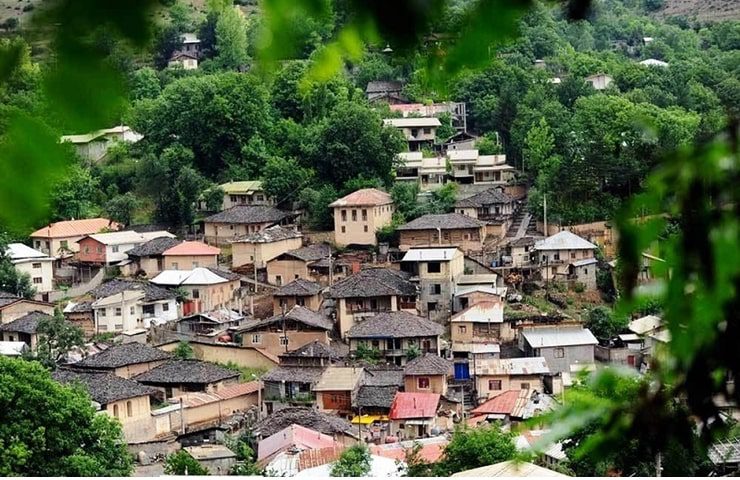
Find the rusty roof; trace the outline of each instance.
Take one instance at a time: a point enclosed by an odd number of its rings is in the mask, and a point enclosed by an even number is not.
[[[89,219],[71,220],[56,222],[41,228],[30,234],[30,237],[55,238],[75,237],[88,235],[97,233],[104,229],[110,229],[117,230],[121,225],[108,219],[104,218],[93,218]]]

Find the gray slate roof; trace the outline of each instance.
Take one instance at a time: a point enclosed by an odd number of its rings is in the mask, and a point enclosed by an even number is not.
[[[445,359],[433,354],[427,354],[416,358],[405,365],[404,372],[405,375],[446,375],[452,370],[452,363]]]
[[[318,294],[323,289],[319,283],[301,278],[299,278],[283,286],[273,293],[273,296],[278,297],[306,296],[310,296]]]
[[[385,367],[369,366],[365,368],[364,385],[377,386],[402,386],[404,382],[403,377],[403,369],[394,367]]]
[[[326,244],[316,244],[304,247],[303,247],[286,252],[282,255],[293,257],[306,262],[312,262],[317,261],[331,254],[332,250],[330,246]]]
[[[0,307],[13,303],[19,300],[21,298],[14,294],[4,291],[0,291]]]
[[[228,270],[218,269],[219,268],[205,267],[210,271],[223,278],[232,281],[241,279],[241,275]]]
[[[378,268],[376,269],[366,269],[343,279],[331,286],[328,291],[331,298],[352,298],[386,296],[394,295],[413,296],[417,294],[417,286],[409,281],[410,276],[408,273],[385,268]]]
[[[478,228],[485,223],[468,216],[457,213],[451,213],[447,214],[430,214],[424,215],[397,228],[398,231],[416,230],[427,230],[439,228],[443,230],[463,229]]]
[[[261,231],[238,237],[230,243],[269,243],[294,238],[301,238],[302,234],[293,228],[276,225],[275,226],[269,227]]]
[[[333,326],[332,322],[319,313],[313,311],[303,306],[296,305],[284,315],[286,319],[292,320],[309,326],[326,330],[332,330]],[[281,323],[283,319],[281,313],[265,319],[248,321],[235,330],[240,333],[260,330],[271,325]]]
[[[75,304],[74,307],[64,312],[66,313],[79,313],[92,312],[92,302],[88,301],[84,301]]]
[[[171,354],[159,349],[135,342],[123,344],[111,346],[105,350],[87,357],[74,365],[77,367],[111,369],[129,365],[165,360],[171,358]]]
[[[279,366],[274,368],[262,377],[263,382],[293,382],[314,384],[318,382],[323,372],[324,367],[283,366]]]
[[[375,93],[396,92],[400,92],[403,87],[403,83],[398,81],[369,81],[366,87],[366,93]]]
[[[270,415],[255,425],[252,431],[257,431],[263,439],[295,424],[332,436],[339,433],[352,432],[352,427],[348,421],[336,416],[321,412],[312,408],[304,407],[292,407],[279,410]]]
[[[143,300],[148,302],[176,298],[175,293],[170,290],[163,288],[146,281],[139,281],[120,279],[117,278],[102,284],[88,293],[97,299],[103,298],[120,293],[124,291],[137,290],[142,291],[146,294]]]
[[[280,357],[318,358],[340,358],[339,352],[322,342],[315,340],[287,353],[280,354]]]
[[[93,400],[101,405],[105,405],[115,401],[147,395],[151,395],[157,392],[155,389],[143,385],[133,380],[120,377],[108,372],[84,371],[79,371],[64,369],[59,369],[52,374],[52,378],[60,383],[69,385],[79,383],[90,395]]]
[[[158,237],[141,244],[125,253],[130,257],[143,257],[161,255],[170,248],[181,243],[181,240],[168,237]]]
[[[243,206],[239,205],[210,216],[204,219],[204,223],[224,223],[247,224],[277,223],[290,216],[290,214],[269,206]]]
[[[424,337],[441,335],[444,331],[444,327],[436,323],[419,316],[407,312],[399,311],[394,312],[383,312],[357,323],[351,327],[347,334],[347,338],[397,338]]]
[[[385,408],[390,409],[392,403],[395,396],[399,389],[399,387],[394,385],[386,386],[379,386],[363,385],[358,391],[355,402],[355,406],[365,408]]]
[[[234,378],[240,376],[239,372],[222,367],[212,363],[193,359],[186,360],[171,360],[133,378],[139,382],[147,384],[206,384],[218,382],[227,379]]]
[[[504,204],[513,202],[513,198],[506,194],[496,189],[489,189],[467,198],[457,201],[454,207],[471,208],[476,208],[496,204]]]
[[[35,334],[41,321],[47,319],[51,319],[52,316],[42,312],[35,311],[29,313],[10,322],[9,323],[0,325],[0,331],[19,332],[27,334]]]

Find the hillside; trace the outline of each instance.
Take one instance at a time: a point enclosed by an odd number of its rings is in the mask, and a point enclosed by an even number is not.
[[[714,22],[726,20],[735,20],[740,19],[740,1],[736,0],[665,0],[665,6],[657,13],[660,17],[665,18],[675,16],[685,16],[692,19],[694,18],[701,21],[709,21]]]

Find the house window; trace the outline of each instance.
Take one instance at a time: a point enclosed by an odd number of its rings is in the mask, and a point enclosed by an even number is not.
[[[428,302],[427,305],[427,310],[430,311],[435,311],[437,308],[437,302]]]
[[[133,408],[132,403],[130,400],[126,402],[127,414],[128,417],[132,417],[133,415]]]
[[[351,212],[352,214],[352,221],[357,221],[357,210],[353,209]]]
[[[153,316],[155,313],[155,308],[153,304],[148,304],[150,305],[143,305],[142,308],[143,314],[146,316]]]
[[[420,389],[429,389],[430,387],[430,379],[427,377],[419,377],[417,380],[417,387]]]
[[[441,284],[430,284],[429,287],[429,293],[433,295],[437,295],[441,294]]]
[[[119,246],[115,245],[113,246],[112,247],[112,252],[114,253],[118,253],[119,251]]]
[[[276,285],[278,285],[278,286],[282,285],[282,276],[280,275],[276,275],[275,280]]]
[[[560,347],[558,347],[554,349],[554,357],[557,358],[564,358],[564,348]]]
[[[521,383],[520,385],[520,389],[523,390],[528,390],[530,387],[530,383]]]
[[[430,273],[440,273],[441,271],[441,262],[428,262],[427,265],[427,272]]]
[[[104,250],[102,246],[98,246],[97,249],[97,253],[103,253]]]
[[[43,280],[42,277],[34,277],[33,279],[33,283],[36,284],[41,284]]]
[[[341,220],[344,222],[348,221],[347,220],[347,211],[345,210],[341,210]]]
[[[116,307],[115,312],[115,316],[121,316],[122,312],[122,309],[120,307]]]
[[[60,243],[60,248],[64,249],[68,249],[68,241],[66,240],[61,240]]]
[[[130,315],[135,315],[135,306],[131,306],[130,309]]]
[[[169,311],[169,304],[167,303],[163,304],[162,305],[162,311]]]
[[[173,262],[172,265],[172,269],[174,270],[178,270],[178,264],[177,262]]]
[[[198,289],[193,289],[192,291],[192,295],[193,299],[198,299],[200,298],[200,294]]]
[[[107,309],[103,308],[99,310],[99,316],[101,317],[105,317]]]
[[[280,345],[283,346],[287,346],[289,342],[289,340],[287,336],[282,336],[284,337],[280,337]]]
[[[368,226],[366,225],[364,225],[364,232],[367,233],[368,231]]]
[[[199,262],[194,262],[196,261],[192,262],[192,268],[194,269],[199,267]]]
[[[502,381],[500,380],[489,380],[488,382],[488,386],[489,390],[501,390],[502,388]]]
[[[84,249],[84,253],[87,254],[91,253],[90,252],[90,250],[88,246],[87,245]]]
[[[253,334],[251,340],[252,344],[260,344],[261,342],[261,334]]]
[[[464,334],[467,333],[467,326],[461,325],[462,326],[458,326],[458,331],[460,334]]]
[[[362,219],[363,221],[367,221],[367,217],[368,217],[367,213],[367,209],[362,209]]]
[[[301,306],[305,306],[305,299],[303,298],[298,298],[296,301],[297,304]]]
[[[413,137],[417,137],[418,135],[418,130],[417,128],[413,128],[412,130],[411,128],[411,136]]]
[[[572,259],[576,259],[576,252],[574,251],[570,253],[570,258]]]
[[[119,408],[117,404],[114,404],[113,407],[113,414],[117,419],[119,416]]]
[[[33,263],[32,266],[33,269],[40,269],[42,266],[42,264],[40,263]]]
[[[558,261],[560,260],[560,256],[559,252],[558,252],[553,255],[553,259],[554,261]]]
[[[422,351],[427,352],[431,351],[432,349],[431,344],[431,340],[427,339],[426,339],[422,341]]]
[[[341,231],[342,233],[346,233],[346,229],[345,226],[341,226]]]
[[[426,126],[423,130],[424,134],[428,135],[431,134],[431,128],[427,127]]]

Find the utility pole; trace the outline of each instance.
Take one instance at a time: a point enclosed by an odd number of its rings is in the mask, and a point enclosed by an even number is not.
[[[289,349],[288,348],[288,339],[286,327],[285,310],[285,304],[283,303],[281,307],[282,313],[282,325],[283,335],[285,339],[285,353],[288,353]]]
[[[548,230],[547,213],[547,207],[546,194],[544,194],[543,197],[544,218],[544,233],[545,237],[549,236]]]
[[[331,250],[330,250],[328,255],[329,273],[329,286],[333,285],[333,259]]]
[[[254,319],[254,298],[257,292],[257,277],[256,254],[256,245],[253,248],[253,274],[254,282],[252,295],[250,295],[250,314]]]

